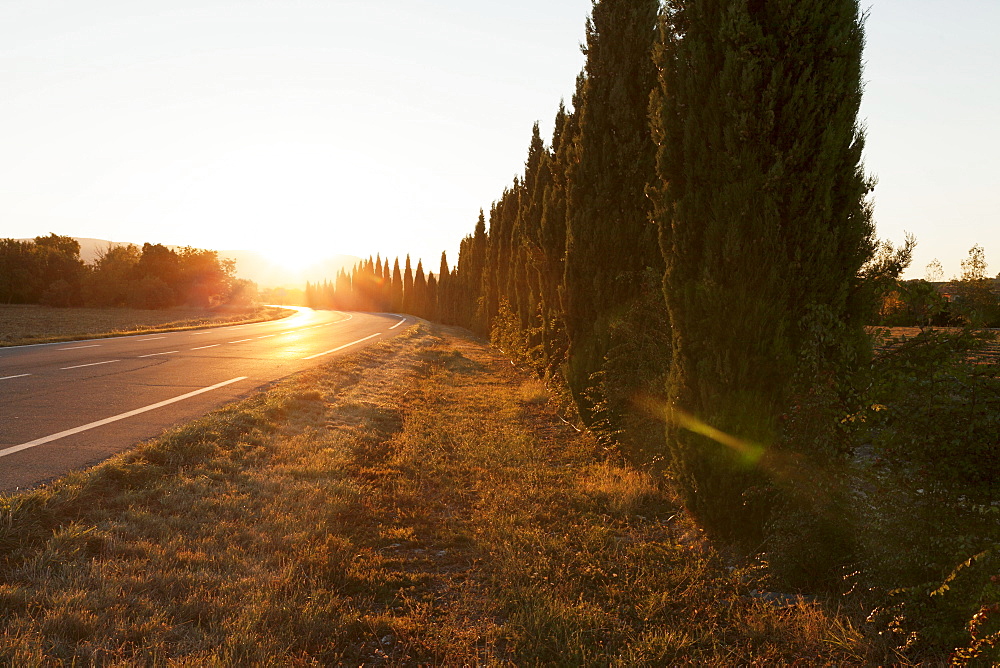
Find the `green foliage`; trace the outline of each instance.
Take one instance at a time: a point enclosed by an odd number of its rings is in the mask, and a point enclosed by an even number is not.
[[[887,341],[888,350],[878,357],[873,373],[875,384],[872,390],[873,402],[878,408],[870,417],[872,443],[877,453],[894,466],[911,470],[961,493],[986,495],[1000,491],[1000,363],[980,354],[995,338],[994,334],[964,329],[959,331],[927,330],[914,337]]]
[[[671,360],[671,330],[669,320],[662,304],[659,275],[650,267],[643,276],[642,292],[623,314],[610,323],[609,339],[610,345],[600,369],[593,374],[587,398],[593,407],[593,424],[591,428],[606,445],[619,449],[631,462],[656,469],[664,466],[663,447],[664,414],[666,403],[665,388]]]
[[[995,546],[1000,543],[1000,454],[998,450],[1000,395],[1000,367],[987,355],[992,335],[967,329],[954,331],[926,330],[911,338],[884,339],[873,366],[866,410],[851,416],[848,421],[867,442],[859,451],[859,475],[854,482],[858,538],[861,549],[859,579],[864,588],[876,595],[876,608],[870,619],[909,659],[920,660],[956,650],[953,659],[961,665],[991,665],[997,619],[991,608],[999,599],[995,580],[1000,566]]]
[[[961,264],[963,270],[961,279],[955,283],[956,301],[956,309],[965,322],[974,327],[1000,327],[1000,297],[997,282],[987,276],[987,266],[984,249],[977,244],[969,251],[969,255]]]
[[[656,246],[655,227],[649,223],[650,204],[644,190],[654,177],[655,148],[649,132],[647,104],[656,79],[652,56],[659,2],[655,0],[603,0],[595,3],[587,26],[586,59],[580,94],[578,130],[573,157],[566,174],[567,194],[566,254],[563,302],[570,345],[566,377],[587,421],[590,409],[584,395],[592,374],[599,369],[610,346],[609,326],[641,291],[643,272],[648,266],[660,270],[663,264]]]
[[[69,237],[52,234],[46,237],[38,237],[31,241],[21,241],[10,239],[0,239],[0,303],[37,304],[42,303],[53,306],[78,306],[81,301],[80,289],[86,269],[79,256],[80,250],[79,243]]]
[[[73,238],[51,234],[28,243],[8,239],[0,240],[0,300],[9,303],[30,303],[58,306],[130,307],[156,309],[182,305],[210,307],[226,302],[233,288],[235,266],[232,260],[220,260],[216,252],[188,247],[176,251],[159,244],[144,244],[141,250],[135,245],[108,246],[91,265],[85,265],[79,256],[81,246]]]
[[[527,334],[522,328],[518,317],[511,307],[506,298],[501,298],[498,311],[493,320],[490,338],[491,344],[501,350],[517,363],[532,366],[536,360],[537,351],[530,348]]]
[[[857,1],[748,3],[733,1],[712,3],[678,0],[665,13],[658,59],[661,85],[651,108],[659,177],[653,194],[666,268],[664,290],[674,332],[674,356],[669,390],[671,404],[738,442],[810,458],[826,456],[826,446],[815,447],[805,434],[784,442],[779,416],[787,411],[810,346],[818,355],[818,378],[834,380],[834,396],[840,395],[845,365],[863,355],[866,300],[857,276],[873,251],[871,212],[866,197],[872,185],[860,166],[864,140],[856,120],[861,97],[862,26]],[[752,490],[779,490],[772,474],[736,450],[676,424],[667,431],[673,462],[691,508],[714,533],[753,544],[760,539],[773,503],[770,493],[745,495]],[[817,308],[825,309],[830,320],[843,324],[834,340],[816,348],[806,317]],[[831,416],[841,407],[835,404],[821,408]]]
[[[928,327],[933,325],[942,326],[953,324],[953,318],[949,304],[934,285],[924,280],[897,281],[896,288],[884,296],[883,304],[880,314],[880,324],[887,326],[909,326]]]

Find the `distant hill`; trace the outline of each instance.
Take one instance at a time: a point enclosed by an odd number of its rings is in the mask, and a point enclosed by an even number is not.
[[[349,270],[363,259],[355,256],[343,255],[333,255],[319,262],[304,266],[296,270],[290,270],[269,260],[261,252],[244,250],[218,250],[219,257],[223,259],[233,259],[236,263],[236,277],[252,280],[262,288],[275,287],[304,287],[305,282],[321,282],[325,280],[333,281],[341,269]],[[101,239],[75,237],[81,248],[81,259],[87,263],[91,263],[105,250],[110,246],[124,245],[131,242],[118,242]],[[180,246],[167,246],[177,251]]]

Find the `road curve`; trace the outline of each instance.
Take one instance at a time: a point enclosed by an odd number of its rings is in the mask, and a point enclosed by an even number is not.
[[[246,325],[16,347],[0,348],[0,493],[29,488],[67,472],[93,464],[177,425],[191,420],[274,381],[400,333],[412,318],[391,314],[352,313],[304,309],[290,318]]]

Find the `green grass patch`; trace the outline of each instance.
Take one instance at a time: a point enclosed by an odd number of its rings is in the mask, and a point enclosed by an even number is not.
[[[59,308],[31,305],[0,305],[0,346],[9,346],[89,339],[132,334],[142,334],[248,323],[279,319],[294,314],[293,310],[269,306],[248,307],[184,308],[153,310],[118,308]]]
[[[420,324],[402,335],[304,374],[113,459],[32,492],[0,498],[0,665],[675,665],[863,664],[874,660],[860,631],[834,607],[805,602],[779,607],[754,595],[754,570],[729,569],[677,505],[668,486],[616,461],[604,459],[596,440],[560,422],[552,405],[498,354],[450,329]]]

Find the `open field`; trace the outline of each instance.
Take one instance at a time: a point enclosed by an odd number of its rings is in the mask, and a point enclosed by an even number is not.
[[[979,351],[975,354],[974,359],[991,362],[1000,362],[1000,336],[997,336],[992,343],[988,344],[983,350]],[[922,330],[918,327],[888,327],[880,329],[886,329],[890,337],[897,339],[909,339],[917,336]],[[930,329],[955,332],[960,330],[960,328],[935,327]],[[1000,330],[992,330],[995,334],[1000,334]]]
[[[662,486],[603,452],[592,438],[560,422],[543,386],[518,374],[505,359],[459,332],[421,324],[399,337],[295,378],[123,455],[34,492],[0,499],[0,665],[667,665],[689,662],[700,665],[853,665],[882,662],[847,615],[820,602],[762,597],[755,568],[728,568]]]
[[[31,305],[0,305],[0,346],[20,345],[83,339],[126,334],[158,332],[200,327],[246,323],[280,318],[293,313],[287,309],[265,306],[260,307],[182,308],[159,310],[121,309],[59,308]]]

